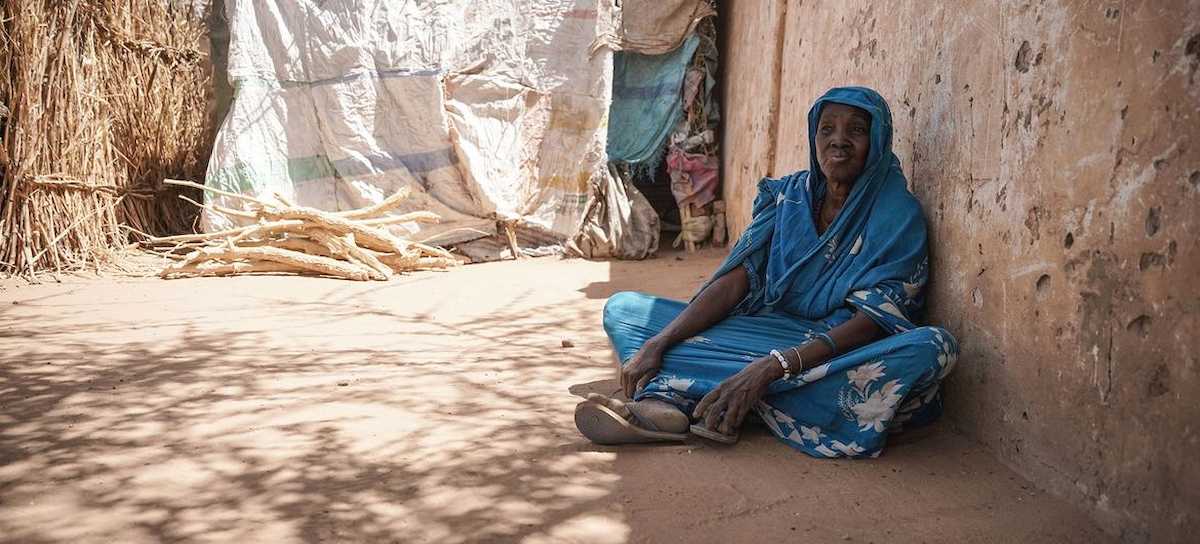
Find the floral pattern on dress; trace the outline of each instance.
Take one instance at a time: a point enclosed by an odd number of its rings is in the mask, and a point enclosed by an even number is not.
[[[887,369],[883,361],[879,361],[861,365],[846,372],[848,383],[839,394],[839,404],[846,418],[857,423],[863,432],[872,429],[876,432],[883,432],[896,410],[897,405],[902,397],[900,393],[902,386],[901,380],[894,379],[877,386],[873,386],[884,377]]]
[[[664,376],[665,385],[671,390],[686,393],[694,385],[695,381],[694,379],[686,378],[680,378],[676,376]]]
[[[792,448],[818,458],[869,458],[879,456],[892,433],[933,422],[942,411],[939,381],[957,362],[957,344],[947,331],[934,327],[920,327],[908,332],[894,334],[874,343],[830,359],[787,380],[776,381],[754,410],[774,435]],[[828,327],[797,327],[780,339],[763,339],[766,334],[778,334],[779,318],[772,316],[738,316],[704,334],[711,342],[681,343],[666,354],[662,370],[636,398],[655,398],[669,402],[690,414],[698,400],[719,385],[721,381],[743,369],[749,360],[766,357],[770,349],[808,338]],[[643,336],[618,336],[613,340],[621,358],[627,360],[676,315],[678,311],[655,316],[654,328],[637,329]],[[660,308],[664,305],[649,297],[637,300],[649,308]],[[628,320],[641,325],[649,320],[637,314]]]

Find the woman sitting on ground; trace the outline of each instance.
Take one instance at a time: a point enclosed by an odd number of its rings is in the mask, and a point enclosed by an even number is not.
[[[609,444],[685,439],[687,432],[728,443],[734,442],[745,416],[754,409],[778,438],[809,455],[821,457],[875,457],[883,450],[889,432],[931,422],[942,412],[939,384],[957,360],[957,343],[945,329],[919,326],[928,272],[925,223],[919,204],[909,191],[897,157],[892,152],[892,118],[885,100],[872,89],[850,87],[831,89],[813,105],[808,115],[811,170],[760,181],[751,224],[713,277],[688,304],[629,291],[611,296],[604,309],[604,327],[622,364],[621,384],[631,403],[594,395],[576,408],[576,423],[582,433],[596,443]]]

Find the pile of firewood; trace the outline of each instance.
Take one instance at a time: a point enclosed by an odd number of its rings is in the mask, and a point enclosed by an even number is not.
[[[234,198],[245,203],[242,210],[202,204],[180,196],[197,206],[252,224],[224,231],[164,237],[149,237],[143,244],[174,260],[162,270],[161,277],[168,278],[231,275],[253,273],[289,273],[327,276],[360,281],[390,279],[394,274],[417,270],[440,269],[458,265],[460,261],[444,249],[404,239],[387,230],[386,225],[409,222],[438,222],[437,214],[422,211],[387,216],[408,197],[408,191],[400,191],[376,205],[350,211],[328,212],[296,205],[277,194],[278,204],[243,195],[225,192],[186,181],[166,180],[167,184],[188,186]]]

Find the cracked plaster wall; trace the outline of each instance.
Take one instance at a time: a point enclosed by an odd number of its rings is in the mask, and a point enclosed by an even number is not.
[[[1192,458],[1200,445],[1200,237],[1200,0],[1069,2],[839,2],[734,0],[723,2],[725,119],[723,168],[732,235],[744,230],[757,179],[807,168],[806,114],[810,103],[832,85],[863,84],[876,88],[890,101],[895,119],[895,149],[928,217],[932,246],[931,322],[947,326],[961,341],[962,357],[948,384],[947,417],[1023,475],[1088,509],[1105,528],[1131,542],[1183,540],[1200,528],[1200,464]]]

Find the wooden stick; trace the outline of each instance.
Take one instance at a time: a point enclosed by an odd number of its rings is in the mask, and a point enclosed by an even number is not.
[[[504,222],[504,229],[508,243],[515,259],[524,259],[525,257],[519,246],[514,229],[511,222]]]
[[[191,234],[161,237],[153,237],[146,241],[155,244],[162,243],[189,242],[204,242],[238,235],[249,230],[269,231],[275,229],[282,229],[304,227],[304,222],[297,220],[291,221],[278,221],[251,225],[207,233]]]
[[[681,216],[681,235],[683,237],[685,248],[688,253],[694,253],[696,249],[695,243],[686,235],[686,231],[688,220],[691,219],[690,204],[684,206],[679,209]]]
[[[229,192],[184,180],[164,179],[163,183],[169,185],[173,185],[190,187],[232,198],[248,201],[265,207],[266,203],[256,198],[241,194]]]
[[[450,259],[457,260],[454,254],[442,248],[421,243],[411,242],[411,247],[418,249],[428,255]]]
[[[225,247],[203,248],[192,253],[182,263],[168,267],[162,271],[162,277],[168,277],[191,265],[213,260],[234,261],[241,260],[252,261],[256,260],[273,262],[300,268],[306,271],[358,281],[370,280],[370,273],[364,268],[355,264],[324,257],[316,256],[269,246],[261,247]]]
[[[272,262],[234,262],[216,266],[202,267],[198,264],[184,266],[176,268],[170,275],[165,277],[171,278],[194,277],[210,277],[227,276],[254,273],[281,273],[302,274],[306,270],[294,266]]]
[[[354,234],[347,234],[344,238],[335,236],[322,229],[312,229],[306,233],[314,240],[328,248],[335,255],[362,265],[373,273],[371,279],[380,280],[392,279],[392,270],[381,262],[377,257],[369,252],[358,247],[354,242]]]
[[[179,198],[201,208],[220,214],[251,219],[256,219],[257,217],[254,213],[250,212],[237,210],[217,205],[207,205],[197,202],[186,196],[181,194]]]
[[[397,207],[405,200],[411,196],[411,190],[407,187],[402,187],[393,194],[377,204],[363,208],[342,212],[338,212],[339,215],[348,219],[362,219],[376,217],[381,215]]]
[[[423,211],[417,211],[395,216],[387,216],[357,220],[356,222],[363,225],[378,225],[408,222],[427,223],[439,223],[442,218],[433,212]]]
[[[346,218],[312,208],[299,207],[280,210],[274,210],[264,209],[261,213],[262,217],[272,220],[300,220],[315,226],[340,234],[353,233],[359,246],[390,253],[403,253],[408,244],[385,230],[359,224]]]
[[[332,258],[336,258],[329,248],[310,239],[297,236],[289,235],[281,239],[256,240],[248,243],[243,244],[239,247],[254,247],[267,245],[284,249],[320,256]]]
[[[278,192],[272,192],[273,196],[281,203],[286,206],[290,207],[294,207],[297,205],[289,199]]]
[[[430,267],[443,269],[458,266],[462,263],[458,259],[437,257],[422,257],[418,259],[418,266],[422,268]]]
[[[387,254],[379,256],[380,261],[389,266],[396,272],[408,272],[416,270],[432,268],[443,269],[459,266],[461,262],[455,258],[432,257],[423,257],[411,255],[405,255]]]

